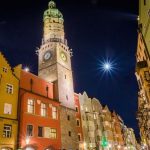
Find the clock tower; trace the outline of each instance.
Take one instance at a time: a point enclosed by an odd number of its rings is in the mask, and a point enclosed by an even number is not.
[[[55,99],[59,100],[61,104],[60,113],[61,133],[62,145],[62,149],[78,149],[77,142],[78,140],[76,130],[75,106],[74,99],[74,95],[73,80],[72,73],[71,60],[72,52],[69,48],[67,44],[67,40],[65,39],[64,26],[64,21],[62,13],[56,8],[56,6],[55,2],[51,0],[49,3],[48,8],[44,13],[43,19],[44,25],[44,30],[43,35],[42,44],[39,50],[38,49],[39,58],[38,75],[46,81],[54,83],[54,93]],[[70,118],[70,120],[67,119]]]

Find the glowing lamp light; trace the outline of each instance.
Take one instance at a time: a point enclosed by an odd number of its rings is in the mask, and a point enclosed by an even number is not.
[[[26,144],[29,144],[30,140],[27,136],[26,140]]]
[[[118,145],[118,149],[122,148],[120,147],[122,146]]]
[[[30,71],[29,67],[26,67],[25,66],[24,71],[29,72]]]

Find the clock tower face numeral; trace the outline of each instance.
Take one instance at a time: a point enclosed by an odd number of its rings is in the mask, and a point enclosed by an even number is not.
[[[61,50],[60,55],[61,59],[66,62],[67,61],[67,57],[65,53],[62,51]]]
[[[51,52],[49,51],[47,51],[44,55],[44,59],[45,61],[49,60],[52,56]]]

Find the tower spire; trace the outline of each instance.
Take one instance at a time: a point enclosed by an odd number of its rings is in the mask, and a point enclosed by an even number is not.
[[[56,3],[52,0],[49,2],[49,6],[48,4],[49,8],[53,9],[51,8],[56,8]]]

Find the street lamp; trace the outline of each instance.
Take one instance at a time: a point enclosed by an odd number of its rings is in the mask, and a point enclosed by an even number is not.
[[[25,72],[29,72],[30,71],[29,67],[25,67],[24,70]]]

